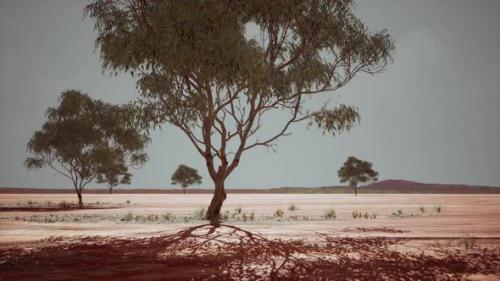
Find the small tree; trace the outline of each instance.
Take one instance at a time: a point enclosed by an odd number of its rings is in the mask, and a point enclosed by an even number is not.
[[[105,170],[104,173],[98,175],[97,180],[98,183],[105,183],[107,186],[110,195],[114,187],[118,186],[118,184],[130,184],[132,175],[128,172],[128,168],[126,164],[126,159],[120,159],[120,162],[114,163]]]
[[[348,182],[350,186],[354,188],[355,194],[357,197],[357,183],[364,183],[370,181],[377,181],[378,172],[372,169],[372,163],[358,159],[352,156],[350,156],[344,164],[338,171],[338,175],[342,183]]]
[[[119,183],[129,183],[131,175],[128,171],[128,166],[138,166],[148,160],[144,150],[149,138],[137,130],[133,119],[134,113],[129,107],[113,105],[92,99],[87,95],[75,90],[69,90],[62,93],[58,107],[51,107],[46,111],[47,120],[40,130],[35,132],[28,144],[27,148],[31,156],[26,159],[24,163],[28,169],[48,167],[71,180],[78,197],[79,206],[83,207],[82,192],[86,185],[94,180],[101,183],[106,182],[112,187]]]
[[[198,174],[197,170],[188,166],[182,164],[178,166],[178,167],[174,174],[172,175],[171,180],[173,185],[180,184],[183,189],[183,193],[186,194],[186,188],[191,185],[194,184],[201,184],[202,182],[202,177],[198,175]]]

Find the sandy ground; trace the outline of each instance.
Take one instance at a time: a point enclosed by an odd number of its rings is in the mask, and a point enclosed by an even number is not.
[[[387,236],[425,238],[446,238],[469,237],[500,239],[500,195],[363,195],[358,196],[331,194],[229,194],[222,210],[232,211],[236,208],[242,208],[243,212],[254,212],[257,220],[253,222],[235,222],[234,225],[271,237],[290,238],[307,237],[316,232],[342,235],[351,237],[360,236]],[[37,223],[14,221],[15,217],[22,218],[34,215],[45,216],[52,212],[15,212],[0,212],[0,242],[26,242],[39,240],[52,236],[110,235],[115,236],[142,236],[162,232],[172,232],[201,223],[197,222],[172,224],[104,222],[92,223]],[[211,196],[206,194],[116,194],[111,195],[97,194],[86,194],[83,201],[89,203],[111,204],[120,208],[53,212],[59,215],[72,214],[124,215],[128,213],[137,214],[164,214],[168,212],[180,216],[190,216],[195,210],[208,205]],[[0,202],[3,206],[34,201],[41,203],[47,201],[58,202],[62,201],[75,202],[76,196],[69,194],[0,194]],[[372,231],[368,232],[353,231],[357,228],[370,228],[374,229],[383,227],[394,228],[403,231],[399,233],[389,233]],[[262,216],[272,216],[278,207],[284,211],[285,220],[258,220]],[[320,218],[328,208],[334,208],[338,217],[334,220],[324,220]],[[353,211],[378,215],[376,219],[352,218]],[[310,217],[310,221],[286,221],[289,215]],[[415,217],[395,217],[391,215],[399,209]],[[293,212],[287,210],[291,203],[299,209]],[[442,210],[439,214],[433,209],[440,205]],[[424,214],[419,211],[419,207],[424,207]]]
[[[125,222],[120,219],[128,214],[139,216],[174,214],[179,218],[190,217],[194,211],[208,204],[211,195],[203,194],[86,194],[83,201],[101,208],[72,210],[25,209],[29,200],[33,206],[49,201],[56,203],[63,201],[75,203],[76,196],[68,194],[0,194],[0,280],[263,280],[396,280],[453,281],[457,280],[486,281],[500,280],[500,195],[371,195],[303,194],[229,194],[223,209],[233,213],[240,207],[243,213],[255,213],[255,221],[230,221],[218,228],[211,227],[201,220],[157,222],[134,220]],[[65,217],[64,222],[34,222],[29,220],[35,216],[44,218],[54,216]],[[75,222],[65,219],[84,216],[107,218],[96,222],[88,221]],[[336,219],[324,219],[324,212],[333,207],[336,212]],[[365,213],[376,218],[353,218],[352,212]],[[282,218],[272,217],[278,208],[285,212]],[[288,209],[291,203],[298,208],[294,212]],[[293,217],[308,218],[294,221]],[[399,209],[402,216],[395,216]]]

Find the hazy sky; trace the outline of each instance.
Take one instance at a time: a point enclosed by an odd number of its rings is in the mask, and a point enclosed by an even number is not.
[[[275,153],[264,149],[252,151],[244,156],[239,167],[228,180],[226,186],[233,188],[245,187],[314,186],[338,184],[337,170],[350,154],[373,162],[382,179],[397,178],[427,182],[476,184],[500,186],[500,16],[500,1],[496,0],[404,0],[357,0],[355,11],[372,30],[386,28],[395,40],[397,48],[393,63],[384,73],[374,76],[360,76],[336,94],[338,102],[358,106],[363,121],[349,133],[337,137],[323,136],[320,131],[299,125],[292,128],[293,135],[281,139]],[[26,156],[26,144],[34,131],[39,129],[44,121],[44,113],[47,107],[56,105],[58,96],[64,89],[80,89],[93,97],[116,103],[127,102],[138,95],[133,79],[128,76],[111,77],[102,73],[99,57],[94,51],[93,41],[96,35],[89,20],[82,20],[82,9],[87,1],[49,0],[0,0],[0,186],[41,187],[71,187],[66,179],[49,170],[27,172],[22,163]],[[177,165],[184,163],[199,169],[205,181],[201,187],[212,186],[202,160],[182,134],[174,128],[166,127],[154,134],[149,151],[150,160],[142,169],[134,171],[132,187],[170,187],[170,177]],[[270,124],[277,129],[280,124]]]

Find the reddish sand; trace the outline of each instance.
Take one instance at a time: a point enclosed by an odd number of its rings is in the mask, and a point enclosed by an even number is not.
[[[240,206],[245,213],[255,212],[256,221],[232,221],[218,229],[202,225],[203,221],[190,221],[186,223],[158,223],[110,221],[41,223],[24,221],[33,216],[67,215],[74,216],[97,215],[103,217],[124,216],[128,213],[146,215],[172,213],[179,217],[191,215],[195,209],[207,204],[211,196],[204,194],[118,194],[114,195],[86,194],[83,201],[118,208],[106,209],[60,210],[56,212],[0,211],[0,280],[192,280],[288,280],[302,278],[306,280],[460,280],[467,277],[471,280],[500,280],[500,195],[362,195],[358,196],[327,194],[230,194],[223,208],[232,211]],[[45,201],[74,201],[76,196],[68,194],[0,194],[0,203],[5,207],[20,207],[29,200],[41,203]],[[328,208],[335,208],[337,218],[328,220],[321,217]],[[376,218],[352,218],[352,212],[376,214]],[[271,219],[277,208],[284,210],[284,217]],[[294,204],[299,210],[288,211],[289,204]],[[309,220],[293,220],[294,216],[305,217]],[[404,216],[393,216],[400,210]],[[441,213],[435,210],[440,205]]]

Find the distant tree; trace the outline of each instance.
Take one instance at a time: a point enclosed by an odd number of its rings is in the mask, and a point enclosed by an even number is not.
[[[334,135],[350,129],[360,119],[356,107],[342,105],[332,106],[326,103],[320,108],[305,105],[315,97],[323,98],[349,83],[359,73],[375,74],[384,70],[394,48],[392,40],[385,30],[373,34],[352,12],[353,0],[270,1],[198,0],[177,1],[113,0],[92,0],[85,8],[86,15],[94,20],[97,33],[96,46],[102,60],[104,69],[113,73],[126,72],[136,77],[141,96],[138,102],[143,108],[145,126],[157,127],[169,123],[184,133],[204,160],[215,188],[206,216],[213,226],[219,224],[220,211],[226,198],[225,182],[238,166],[244,153],[256,148],[271,148],[280,137],[288,135],[292,124],[306,122]],[[281,112],[281,119],[271,112]],[[270,122],[276,128],[274,133],[269,126]]]
[[[352,156],[350,156],[344,164],[338,171],[338,175],[342,183],[348,182],[350,186],[354,188],[355,194],[357,197],[357,183],[365,183],[369,181],[377,181],[378,172],[372,169],[372,163],[358,159]]]
[[[108,167],[105,171],[97,176],[96,183],[105,183],[107,187],[110,195],[112,194],[113,188],[121,184],[130,184],[131,180],[132,174],[128,172],[127,161],[126,159],[121,159],[118,157],[114,160],[118,160],[118,162],[114,163]]]
[[[27,148],[31,156],[26,159],[24,163],[28,169],[48,167],[71,180],[78,197],[79,206],[83,207],[82,192],[86,185],[94,180],[101,183],[107,183],[111,186],[121,183],[129,183],[131,175],[128,171],[128,166],[139,166],[147,160],[147,156],[144,150],[149,140],[148,136],[140,132],[135,125],[134,119],[135,113],[131,107],[113,105],[92,99],[87,95],[75,90],[68,90],[61,94],[58,107],[50,107],[46,113],[47,120],[40,130],[36,131],[28,143]]]
[[[191,185],[196,184],[201,184],[202,182],[202,177],[198,175],[198,174],[197,170],[188,166],[182,164],[178,166],[178,167],[174,174],[172,175],[171,180],[173,185],[180,184],[183,189],[183,193],[186,194],[186,188]]]

